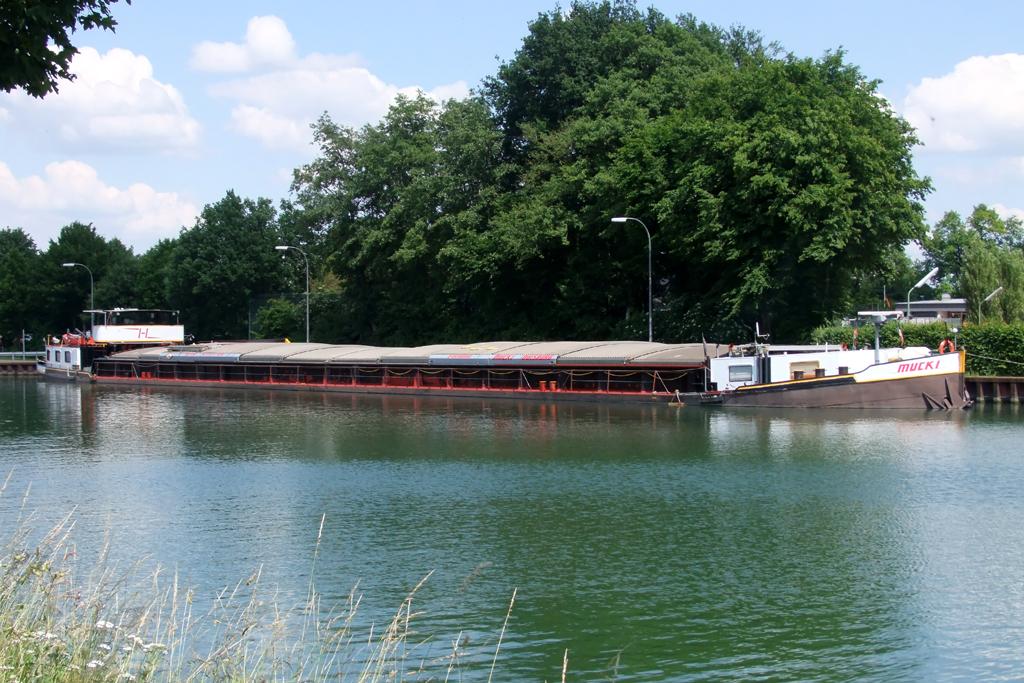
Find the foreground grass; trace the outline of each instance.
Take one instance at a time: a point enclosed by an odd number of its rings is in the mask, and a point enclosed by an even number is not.
[[[460,647],[458,637],[445,655],[429,658],[428,639],[415,632],[414,597],[426,578],[409,594],[383,628],[370,625],[360,632],[353,626],[360,600],[355,588],[344,604],[325,609],[311,577],[304,602],[284,610],[272,592],[264,596],[258,573],[219,595],[210,611],[194,614],[193,591],[173,574],[158,569],[142,576],[140,563],[118,573],[109,565],[105,547],[98,562],[85,576],[78,575],[70,533],[73,526],[70,516],[30,547],[31,523],[18,521],[13,534],[0,536],[0,683],[160,682],[307,683],[350,681],[461,680],[472,668],[478,678],[482,667],[493,669],[501,639],[472,655]]]

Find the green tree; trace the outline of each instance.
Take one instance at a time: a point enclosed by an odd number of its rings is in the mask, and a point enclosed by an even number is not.
[[[137,290],[139,271],[138,260],[131,247],[126,247],[119,239],[115,238],[106,242],[107,257],[102,276],[96,281],[95,306],[100,309],[138,307]]]
[[[39,256],[38,251],[31,237],[20,228],[10,229],[0,230],[0,339],[0,346],[10,347],[14,339],[21,336],[22,329],[34,334],[34,339],[42,339],[42,331],[35,329],[38,319],[38,276]]]
[[[90,307],[90,273],[83,267],[63,267],[64,263],[82,263],[91,271],[95,307],[129,306],[133,305],[136,268],[133,252],[116,239],[107,241],[92,224],[74,222],[62,228],[56,241],[51,240],[46,251],[40,256],[39,283],[41,295],[41,319],[48,334],[59,334],[68,329],[86,329],[91,316],[82,312]]]
[[[911,129],[876,96],[875,86],[837,52],[818,60],[776,57],[755,38],[741,32],[719,33],[721,48],[704,47],[707,29],[687,20],[674,25],[632,19],[629,29],[608,28],[609,42],[632,40],[627,67],[598,79],[586,103],[557,129],[536,134],[526,188],[548,207],[559,206],[569,250],[563,288],[584,305],[564,309],[577,320],[594,319],[593,329],[600,335],[616,310],[642,310],[646,272],[642,236],[632,225],[608,226],[609,216],[628,215],[643,219],[654,234],[655,269],[667,283],[657,296],[671,306],[681,336],[691,338],[724,317],[757,320],[779,340],[799,338],[810,328],[847,308],[855,275],[873,269],[924,230],[920,201],[930,186],[912,170],[910,151],[916,142]],[[574,5],[569,22],[589,8]]]
[[[275,298],[267,302],[266,306],[259,308],[256,315],[256,325],[259,332],[258,337],[266,339],[304,339],[305,310],[298,305],[283,298]]]
[[[312,234],[323,236],[324,266],[338,276],[346,341],[401,344],[489,337],[580,338],[646,337],[647,238],[636,224],[610,224],[616,214],[641,218],[653,231],[657,338],[699,340],[701,330],[732,334],[758,320],[779,341],[796,338],[848,308],[858,294],[857,279],[891,272],[905,243],[924,236],[921,200],[931,187],[912,168],[913,131],[877,96],[876,85],[836,52],[817,60],[795,58],[742,29],[725,31],[684,16],[674,23],[656,11],[639,12],[634,2],[573,2],[570,11],[541,14],[520,49],[470,100],[438,105],[422,97],[399,99],[380,124],[356,131],[337,126],[326,116],[316,125],[319,158],[295,173],[296,210]]]
[[[177,239],[163,239],[138,257],[138,276],[136,281],[135,300],[135,305],[140,308],[151,308],[166,309],[171,308],[168,297],[168,283],[174,250],[177,245]]]
[[[963,272],[964,258],[972,237],[967,225],[956,211],[948,211],[920,240],[928,270],[939,267],[938,281],[941,290],[959,296],[961,292],[960,278]]]
[[[968,317],[978,321],[979,305],[985,320],[998,320],[1009,323],[1024,321],[1024,253],[1014,248],[1002,248],[985,240],[979,235],[972,238],[965,251],[961,288],[968,305]],[[988,303],[983,300],[1000,287],[1004,289]]]
[[[481,99],[439,105],[421,94],[414,98],[399,97],[381,123],[358,130],[338,126],[325,115],[315,127],[315,137],[321,148],[321,157],[297,171],[293,188],[309,223],[319,225],[312,232],[326,235],[329,268],[338,278],[343,297],[345,338],[349,341],[402,344],[430,338],[449,338],[461,332],[452,326],[473,316],[471,289],[480,281],[480,262],[463,259],[465,244],[484,232],[500,192],[497,183],[500,136]]]
[[[230,190],[220,202],[205,206],[195,225],[181,233],[171,255],[167,280],[169,297],[173,308],[180,309],[187,332],[199,339],[241,339],[247,336],[249,302],[258,296],[280,290],[283,280],[283,269],[275,247],[280,243],[276,220],[276,212],[270,200],[263,198],[257,200],[243,199]]]
[[[1014,216],[1004,219],[984,204],[978,204],[965,222],[957,212],[948,211],[943,216],[921,240],[921,245],[925,255],[925,262],[928,268],[939,267],[939,291],[948,292],[956,296],[965,295],[962,282],[965,272],[968,248],[975,242],[998,249],[1020,250],[1024,245],[1024,225],[1020,219]],[[975,249],[976,258],[975,269],[985,258]],[[972,275],[976,282],[981,275],[976,270]]]
[[[20,87],[34,97],[42,97],[51,92],[57,92],[59,80],[74,80],[74,75],[69,70],[70,62],[78,50],[71,42],[71,34],[80,29],[100,28],[113,31],[117,23],[111,14],[110,6],[118,0],[11,0],[0,3],[0,90],[8,92]]]

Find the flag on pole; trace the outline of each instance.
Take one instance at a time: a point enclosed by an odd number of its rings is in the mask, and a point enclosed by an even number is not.
[[[900,345],[901,347],[905,346],[905,341],[903,333],[900,325],[898,323],[898,333],[900,340]]]
[[[855,351],[857,348],[858,328],[855,327],[853,333],[853,347]]]
[[[883,296],[884,302],[886,307],[891,307],[891,305],[887,297],[886,292],[885,286],[883,286]]]

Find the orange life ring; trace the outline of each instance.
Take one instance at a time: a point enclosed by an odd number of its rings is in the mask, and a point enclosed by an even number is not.
[[[939,346],[939,353],[941,354],[948,353],[956,351],[954,344],[948,340],[943,340]]]

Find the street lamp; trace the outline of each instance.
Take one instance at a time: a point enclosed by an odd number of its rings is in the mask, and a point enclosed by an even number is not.
[[[304,256],[306,267],[306,339],[306,343],[309,343],[309,269],[308,258],[305,252],[297,247],[284,245],[275,246],[276,250],[284,251],[291,249],[298,251]]]
[[[648,239],[648,273],[649,295],[648,299],[649,327],[649,342],[653,342],[653,309],[652,286],[652,264],[651,236],[647,227],[641,220],[631,217],[614,217],[610,220],[614,223],[625,223],[631,220],[640,223],[647,235]]]
[[[939,267],[935,267],[912,287],[908,290],[907,305],[907,319],[911,319],[910,302],[910,296],[913,290],[923,285],[927,282],[939,272]]]
[[[93,275],[91,269],[80,263],[63,263],[62,267],[72,267],[79,266],[84,268],[89,272],[90,278],[90,329],[94,324],[94,313],[91,311],[95,309],[94,304],[93,293],[94,289],[93,284]]]
[[[1000,286],[984,299],[979,305],[979,326],[982,321],[982,304],[987,302],[995,297],[1002,291],[1004,287]]]

